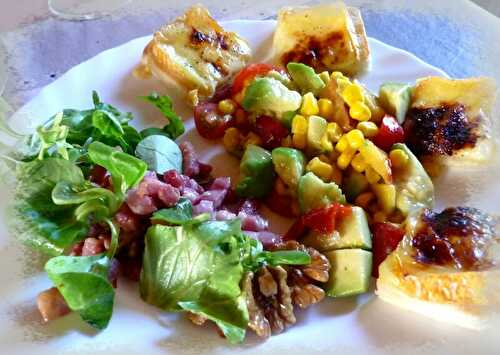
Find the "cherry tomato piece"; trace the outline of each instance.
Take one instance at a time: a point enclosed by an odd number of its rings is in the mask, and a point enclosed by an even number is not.
[[[207,139],[217,139],[222,138],[226,129],[234,125],[234,118],[230,115],[222,115],[218,112],[216,103],[201,103],[194,108],[194,117],[196,128],[201,136]]]
[[[405,232],[400,226],[386,222],[384,223],[377,223],[372,226],[373,238],[373,264],[372,273],[373,277],[378,278],[379,274],[378,270],[379,266],[391,252],[395,250],[399,243],[403,239]]]
[[[273,189],[267,198],[265,202],[268,208],[272,211],[284,217],[293,218],[297,217],[293,209],[294,198],[290,196],[280,195]]]
[[[248,83],[256,77],[261,75],[263,76],[275,68],[271,65],[262,63],[255,64],[251,64],[242,69],[235,77],[233,82],[232,91],[232,95],[234,96],[240,93]]]
[[[393,116],[386,115],[383,119],[381,124],[379,128],[378,134],[372,139],[373,143],[383,150],[388,152],[395,143],[403,143],[405,140],[405,134],[403,128],[397,121]]]
[[[255,122],[254,130],[257,135],[262,139],[263,143],[263,147],[267,149],[273,149],[277,147],[281,146],[281,140],[286,137],[289,133],[286,127],[284,127],[282,123],[275,119],[271,117],[267,116],[258,116]]]
[[[315,209],[309,212],[302,217],[304,221],[304,225],[321,234],[327,234],[331,233],[335,230],[337,223],[341,218],[346,216],[351,213],[351,208],[337,203],[336,203],[324,208]]]

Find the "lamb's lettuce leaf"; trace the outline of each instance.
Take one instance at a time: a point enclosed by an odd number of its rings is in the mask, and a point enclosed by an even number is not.
[[[162,209],[154,213],[151,219],[156,222],[163,222],[167,223],[171,225],[181,225],[187,223],[191,221],[193,217],[192,203],[186,198],[181,198],[174,207]]]
[[[161,130],[165,135],[174,140],[185,132],[185,128],[182,120],[176,113],[173,108],[173,104],[171,98],[167,96],[162,96],[155,92],[154,92],[147,96],[141,98],[148,102],[149,102],[158,108],[163,114],[168,121],[168,124],[164,126]],[[155,131],[155,135],[159,133],[158,131]],[[147,131],[142,134],[147,133]]]

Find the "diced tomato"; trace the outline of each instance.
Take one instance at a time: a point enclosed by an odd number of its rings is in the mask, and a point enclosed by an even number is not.
[[[386,223],[377,223],[372,227],[373,237],[373,264],[372,273],[373,277],[378,278],[378,270],[379,266],[386,258],[389,254],[395,250],[399,243],[403,239],[405,232],[399,225],[385,222]]]
[[[218,111],[216,103],[199,103],[194,110],[194,117],[196,128],[201,136],[207,139],[217,139],[222,138],[226,129],[234,125],[234,117],[230,115],[221,115]]]
[[[394,143],[403,143],[405,140],[405,134],[403,128],[397,121],[393,116],[386,115],[383,119],[381,124],[379,128],[378,134],[372,139],[373,143],[383,150],[385,151],[389,151]]]
[[[261,138],[263,142],[263,146],[267,149],[273,149],[277,147],[281,146],[281,140],[286,137],[289,133],[288,129],[280,122],[272,117],[266,116],[260,116],[256,118],[254,129],[256,134]]]
[[[258,63],[256,64],[251,64],[242,69],[235,77],[233,82],[232,91],[232,95],[235,96],[240,93],[249,82],[258,76],[263,76],[275,68],[271,65],[262,63]]]
[[[283,239],[286,240],[298,239],[309,229],[321,234],[327,234],[331,233],[335,230],[336,226],[341,219],[349,215],[352,211],[351,207],[335,203],[324,208],[315,209],[301,216],[292,226],[286,234]]]

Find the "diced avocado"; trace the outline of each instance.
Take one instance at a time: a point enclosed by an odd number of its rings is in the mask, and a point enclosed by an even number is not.
[[[279,177],[283,180],[284,183],[290,187],[292,191],[296,191],[298,182],[300,178],[304,173],[305,167],[305,157],[303,153],[296,149],[284,147],[274,148],[272,152],[272,159],[275,171]]]
[[[380,87],[379,96],[379,101],[385,111],[395,117],[400,124],[404,122],[406,115],[410,105],[412,88],[410,85],[401,83],[385,83]]]
[[[313,115],[308,118],[307,141],[308,150],[315,152],[322,152],[323,148],[321,144],[321,139],[326,132],[327,128],[327,122],[324,118],[317,116]]]
[[[343,180],[342,189],[344,192],[348,201],[353,202],[359,194],[366,190],[369,184],[364,174],[358,172],[352,169],[346,176]]]
[[[257,197],[255,198],[265,197],[272,190],[275,176],[271,153],[261,147],[254,145],[248,145],[241,160],[240,167],[240,174],[241,178],[236,187],[236,192],[238,196],[247,197]]]
[[[242,102],[242,106],[246,111],[261,114],[273,115],[280,118],[285,112],[298,110],[301,104],[302,97],[298,92],[290,90],[281,82],[273,78],[267,77],[255,79],[246,89],[244,98]]]
[[[315,96],[325,87],[325,83],[318,74],[316,74],[313,68],[301,63],[291,62],[287,64],[287,69],[293,81],[301,91],[304,94],[308,92],[312,92]]]
[[[362,208],[357,206],[353,206],[351,214],[343,218],[334,232],[329,235],[322,235],[315,232],[311,232],[305,237],[301,241],[303,244],[314,248],[321,252],[324,252],[339,249],[357,248],[371,250],[372,246],[372,240],[366,214]]]
[[[428,175],[420,162],[417,158],[405,144],[398,143],[393,146],[391,150],[397,149],[401,149],[408,155],[409,159],[404,167],[393,167],[393,181],[396,188],[396,208],[402,212],[406,217],[412,210],[424,207],[432,208],[434,201],[434,189],[432,181]]]
[[[372,264],[372,253],[362,249],[344,249],[342,250],[336,250],[325,253],[325,255],[329,260],[331,265],[329,281],[324,287],[328,296],[333,297],[341,297],[357,295],[368,291],[371,276]]]
[[[280,119],[282,124],[287,128],[290,130],[292,125],[293,118],[296,116],[297,112],[298,111],[288,111],[284,113],[283,114]]]
[[[326,183],[313,173],[309,172],[301,177],[298,184],[298,201],[302,213],[306,213],[313,209],[327,206],[334,202],[345,203],[345,197],[342,193],[341,189],[334,182]]]

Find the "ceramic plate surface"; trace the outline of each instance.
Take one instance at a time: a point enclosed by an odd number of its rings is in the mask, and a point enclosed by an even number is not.
[[[493,330],[478,333],[431,321],[387,304],[370,294],[355,298],[327,300],[307,311],[298,311],[297,324],[284,333],[263,343],[249,333],[243,346],[231,346],[217,335],[213,327],[196,327],[179,315],[164,313],[142,302],[139,297],[137,286],[121,280],[117,293],[113,317],[108,328],[98,334],[88,327],[74,314],[47,325],[42,325],[35,304],[36,294],[52,285],[42,270],[45,260],[17,243],[14,236],[8,236],[3,219],[0,229],[0,354],[84,353],[101,354],[121,353],[164,354],[229,353],[235,351],[242,353],[302,354],[319,353],[354,354],[405,353],[493,353],[500,348],[500,340]],[[138,98],[153,91],[170,94],[174,99],[176,109],[186,120],[187,132],[180,140],[190,140],[203,160],[215,165],[215,174],[237,177],[238,161],[224,152],[222,148],[198,137],[189,110],[183,103],[180,96],[168,90],[155,80],[140,81],[130,74],[138,63],[143,49],[150,37],[143,37],[107,51],[75,67],[41,91],[39,95],[19,111],[12,120],[16,129],[29,130],[63,108],[87,108],[92,106],[91,91],[95,90],[100,94],[102,101],[111,103],[123,111],[131,111],[135,116],[134,125],[140,128],[161,125],[163,120],[160,113]],[[494,182],[499,171],[496,167],[457,174],[446,174],[437,184],[438,205],[466,203],[483,208],[491,212],[498,212],[499,190]],[[420,77],[446,74],[406,52],[370,38],[372,57],[371,71],[359,79],[376,93],[380,84],[388,81],[413,82]],[[275,21],[232,21],[224,23],[225,28],[237,32],[249,41],[255,53],[253,61],[262,61],[269,57]],[[271,215],[272,229],[281,232],[287,229],[291,222]],[[4,187],[0,192],[2,216],[6,209],[9,192]]]

